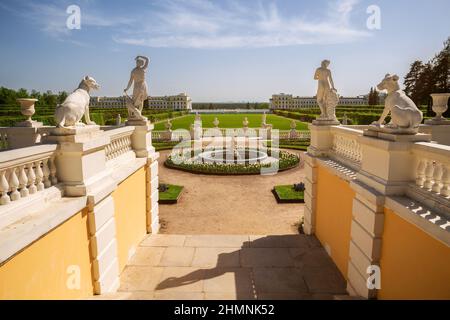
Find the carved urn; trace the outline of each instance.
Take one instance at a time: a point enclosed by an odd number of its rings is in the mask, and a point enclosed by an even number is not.
[[[443,119],[445,118],[441,115],[446,112],[448,108],[448,100],[450,96],[450,93],[433,93],[435,94],[431,94],[433,101],[432,111],[436,113],[436,116],[432,119],[435,121],[445,120]]]
[[[216,116],[213,122],[213,125],[217,128],[219,124],[219,121],[217,117]]]
[[[26,126],[30,127],[33,126],[34,122],[31,118],[34,114],[35,110],[34,106],[38,99],[26,98],[21,98],[16,100],[19,102],[21,109],[21,114],[28,118],[23,122],[20,123],[20,126]]]

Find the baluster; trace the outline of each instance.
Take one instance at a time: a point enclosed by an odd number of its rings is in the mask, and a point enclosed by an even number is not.
[[[448,166],[445,166],[443,165],[442,182],[443,185],[440,191],[440,194],[445,197],[446,197],[450,196],[450,185],[449,187],[450,181],[450,171]]]
[[[15,201],[20,199],[21,197],[20,193],[17,190],[19,186],[19,180],[16,174],[16,169],[18,168],[13,168],[12,167],[11,172],[9,179],[9,183],[11,192],[10,197],[12,201]]]
[[[29,163],[28,165],[27,163],[28,175],[28,182],[29,186],[28,189],[30,194],[33,194],[37,192],[37,188],[35,184],[36,180],[36,177],[33,166],[33,163]]]
[[[26,197],[29,195],[29,191],[27,187],[28,182],[28,178],[25,171],[25,165],[23,165],[19,167],[19,175],[18,180],[19,178],[19,184],[20,194],[22,198]]]
[[[56,185],[58,182],[57,176],[56,174],[57,170],[55,161],[55,157],[51,157],[49,160],[50,177],[51,183],[52,185]]]
[[[426,162],[424,159],[420,159],[419,162],[417,169],[416,185],[420,187],[423,187],[425,179],[425,176]]]
[[[4,205],[10,202],[10,197],[8,196],[9,186],[8,179],[7,181],[6,174],[6,170],[3,170],[0,174],[0,194],[1,192],[0,203],[2,205]]]
[[[434,165],[433,161],[429,160],[431,161],[427,161],[427,163],[425,171],[425,180],[423,186],[426,189],[431,189],[433,176],[434,166]]]
[[[35,166],[36,182],[37,190],[40,191],[44,190],[43,177],[43,172],[41,166],[42,161],[40,160],[39,160],[35,162]]]
[[[44,187],[47,188],[51,186],[51,182],[49,178],[50,174],[50,171],[48,165],[48,158],[43,160],[43,172],[44,180],[43,178],[44,183]]]

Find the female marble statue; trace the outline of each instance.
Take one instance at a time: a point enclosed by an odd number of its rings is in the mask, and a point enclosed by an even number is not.
[[[330,91],[336,91],[332,77],[331,72],[328,68],[330,61],[328,60],[322,60],[321,67],[317,68],[314,77],[315,80],[318,80],[318,87],[317,94],[316,98],[320,109],[323,115],[327,115],[327,98]]]
[[[330,64],[330,60],[323,60],[319,69],[318,67],[314,76],[314,80],[318,80],[317,97],[317,103],[319,106],[321,113],[319,119],[324,120],[337,122],[336,113],[336,107],[339,101],[339,96],[335,87],[334,86],[333,78],[331,75],[331,71],[327,68]]]
[[[132,114],[133,117],[140,118],[143,107],[144,100],[147,99],[148,95],[147,84],[145,80],[145,76],[147,68],[149,63],[149,58],[142,56],[138,56],[134,59],[136,60],[136,66],[131,72],[130,78],[127,86],[124,90],[125,95],[133,83],[132,104],[136,112]]]

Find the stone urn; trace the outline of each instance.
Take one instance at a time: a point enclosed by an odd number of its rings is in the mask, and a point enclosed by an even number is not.
[[[450,96],[450,93],[433,93],[435,94],[431,94],[431,95],[433,102],[432,110],[436,113],[436,116],[431,120],[436,121],[442,121],[446,119],[441,115],[446,112],[448,108],[448,100]]]
[[[31,117],[35,114],[35,110],[34,106],[38,99],[28,98],[19,98],[21,99],[17,99],[21,107],[21,114],[28,118],[24,121],[19,123],[18,126],[31,127],[36,123],[36,122],[31,119]]]
[[[219,124],[219,121],[217,117],[216,116],[213,122],[214,127],[217,128],[218,128]]]

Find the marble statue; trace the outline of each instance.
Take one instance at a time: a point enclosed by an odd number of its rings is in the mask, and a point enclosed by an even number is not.
[[[246,128],[248,128],[249,122],[247,117],[244,117],[243,123],[243,127]]]
[[[201,115],[197,112],[196,111],[195,120],[196,121],[201,121]]]
[[[170,131],[172,127],[172,124],[170,119],[168,119],[165,125],[166,130]]]
[[[54,116],[58,128],[62,128],[74,126],[84,126],[84,124],[80,122],[84,115],[87,126],[88,125],[95,125],[95,122],[91,121],[89,111],[89,107],[90,97],[89,93],[91,89],[99,89],[99,85],[97,84],[96,80],[89,76],[85,76],[81,81],[77,89],[66,98],[62,104],[57,105]]]
[[[216,116],[213,122],[214,127],[217,128],[218,128],[220,122],[219,121],[217,117]]]
[[[377,85],[377,89],[381,91],[386,90],[387,92],[387,96],[385,100],[385,107],[379,120],[372,123],[369,129],[377,131],[383,131],[391,133],[395,133],[414,134],[418,132],[419,125],[422,122],[423,116],[422,112],[418,109],[414,102],[402,91],[398,83],[399,77],[395,75],[386,74],[385,78]],[[383,125],[385,119],[390,114],[391,120],[388,124]]]
[[[124,90],[124,92],[127,97],[127,105],[129,120],[142,120],[146,121],[148,119],[142,115],[143,105],[144,101],[148,96],[147,84],[145,80],[145,76],[147,68],[149,63],[149,58],[142,56],[138,56],[135,58],[136,62],[136,66],[131,72],[130,78],[127,86]],[[130,88],[133,84],[133,90],[132,97],[128,96],[127,92]]]
[[[267,116],[265,111],[262,116],[262,126],[264,127],[267,123],[266,124]]]
[[[339,96],[334,86],[331,72],[328,68],[330,61],[328,60],[322,60],[321,67],[317,68],[314,77],[315,80],[318,80],[318,86],[316,98],[318,104],[321,111],[321,115],[319,116],[318,120],[326,120],[332,122],[338,122],[335,113],[335,109],[339,101]]]

